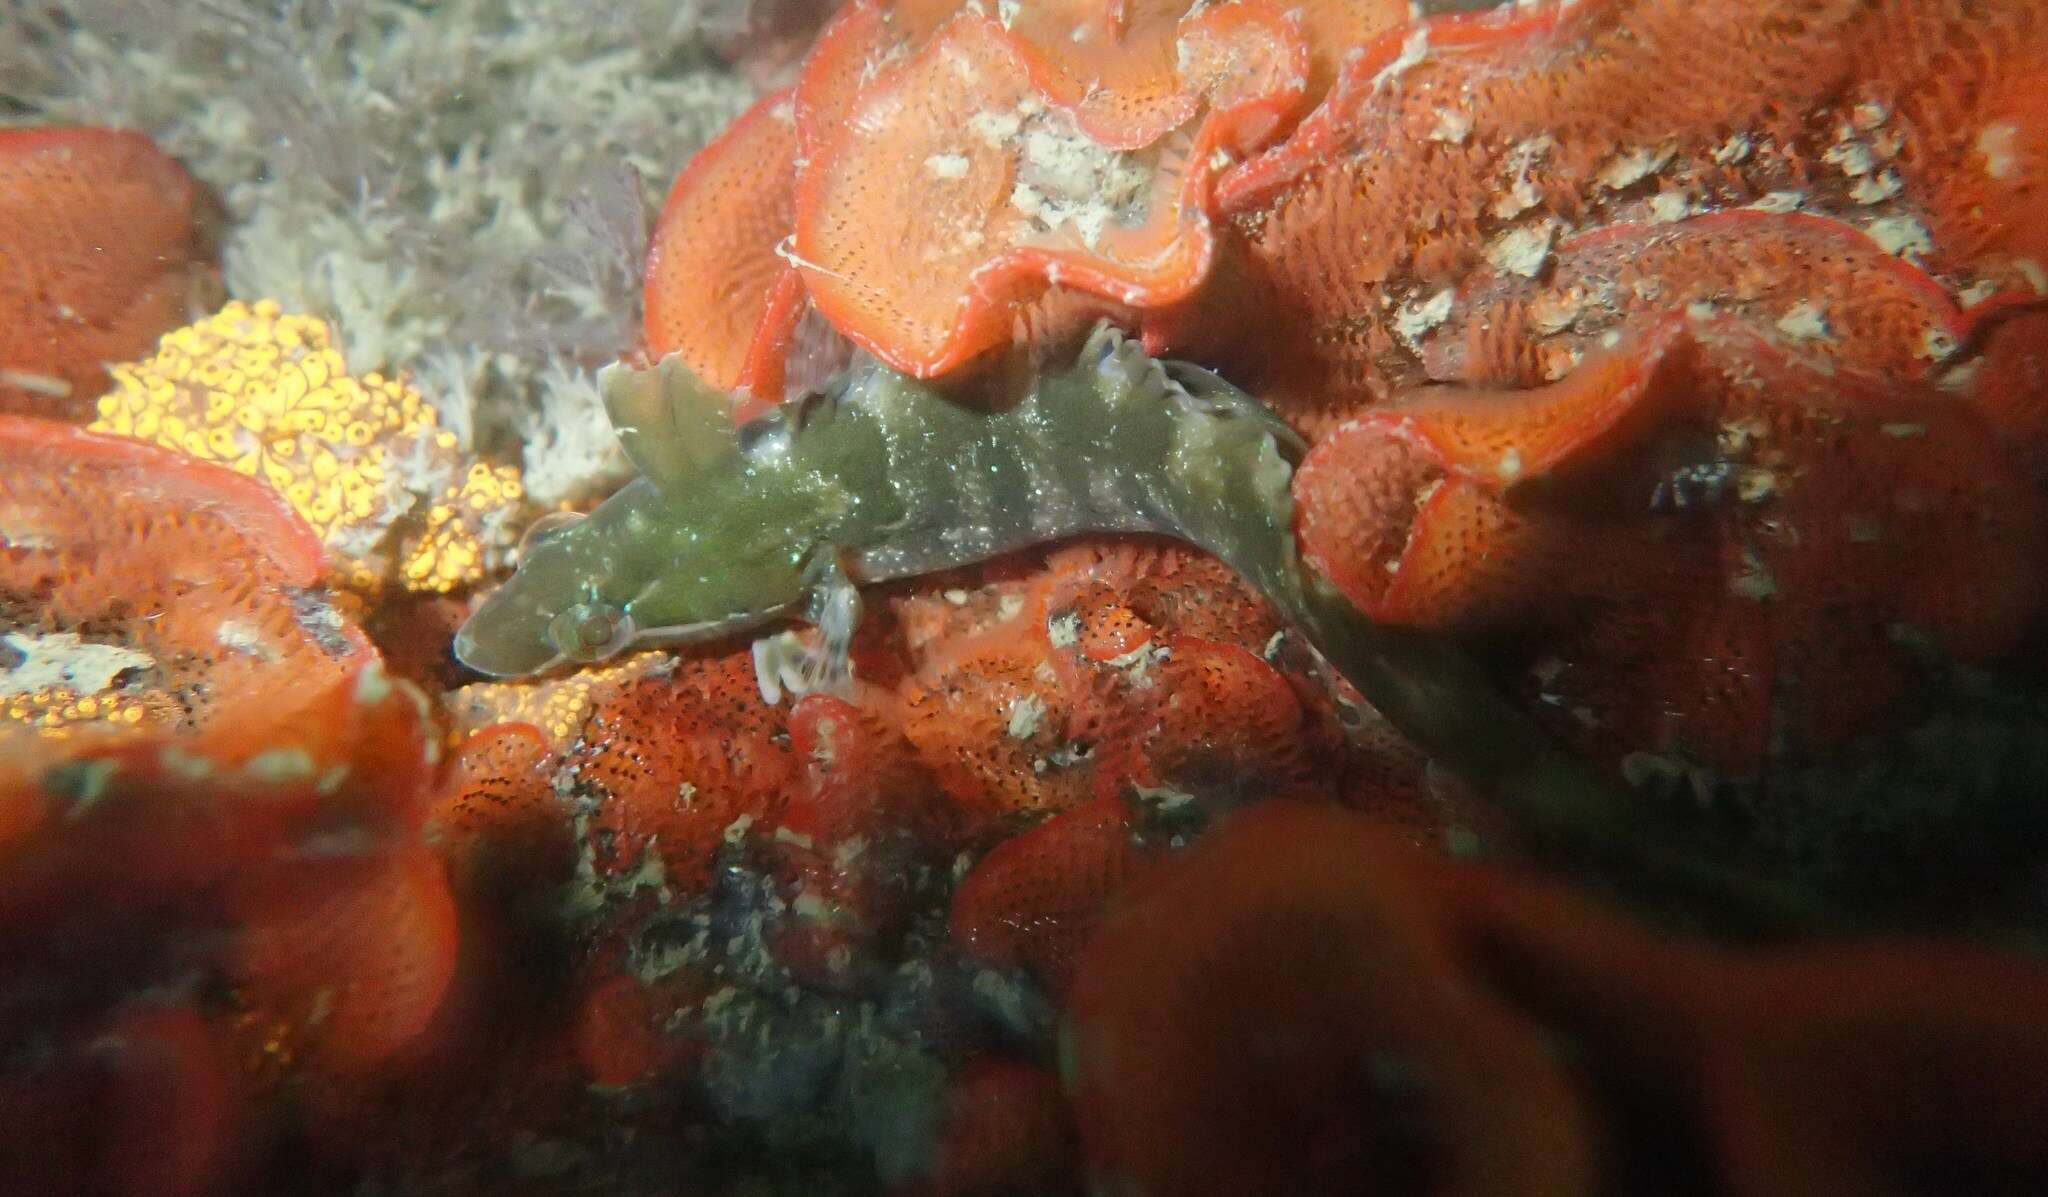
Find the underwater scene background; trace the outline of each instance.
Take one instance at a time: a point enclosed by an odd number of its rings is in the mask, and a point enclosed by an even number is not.
[[[1511,0],[1507,3],[825,0],[0,0],[0,1192],[465,1194],[2037,1193],[2048,1186],[2048,715],[2041,664],[2048,497],[2048,12],[2032,0]]]

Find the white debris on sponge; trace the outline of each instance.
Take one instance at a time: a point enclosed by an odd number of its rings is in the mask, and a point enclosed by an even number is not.
[[[1713,159],[1717,164],[1726,165],[1738,164],[1748,159],[1753,151],[1753,142],[1749,135],[1744,133],[1735,133],[1713,152]]]
[[[1674,143],[1655,147],[1638,147],[1618,153],[1603,166],[1596,176],[1596,181],[1610,190],[1622,190],[1662,169],[1672,158],[1677,150]]]
[[[1429,30],[1427,26],[1417,26],[1404,40],[1401,51],[1395,59],[1374,76],[1370,84],[1375,92],[1426,59],[1429,47]]]
[[[1777,329],[1792,339],[1802,341],[1827,340],[1832,339],[1832,330],[1823,309],[1813,301],[1800,301],[1776,322]]]
[[[1008,111],[979,111],[968,118],[967,128],[991,147],[1006,148],[1017,154],[1016,176],[1009,199],[1011,207],[1029,219],[1039,236],[1070,228],[1091,250],[1097,248],[1104,232],[1113,224],[1136,225],[1145,219],[1147,192],[1157,173],[1141,155],[1111,150],[1092,139],[1067,116],[1029,96]]]
[[[1986,173],[1994,180],[2007,180],[2018,174],[2018,156],[2016,148],[2017,127],[2009,123],[1995,123],[1985,127],[1977,138],[1976,147],[1984,159]]]
[[[1838,167],[1844,174],[1854,178],[1869,174],[1875,167],[1875,158],[1870,147],[1859,141],[1839,142],[1822,153],[1824,160]]]
[[[1488,260],[1496,269],[1530,278],[1536,277],[1546,264],[1561,224],[1554,220],[1545,220],[1511,229],[1489,243],[1485,251]]]
[[[1651,201],[1651,223],[1673,223],[1684,219],[1693,214],[1693,206],[1690,196],[1682,189],[1661,190]]]
[[[1534,137],[1517,144],[1510,152],[1506,165],[1508,177],[1492,210],[1494,215],[1502,219],[1512,219],[1536,205],[1541,198],[1530,175],[1535,166],[1556,144],[1548,134]]]
[[[1747,206],[1754,210],[1770,214],[1784,214],[1800,210],[1805,204],[1805,195],[1799,191],[1789,190],[1782,190],[1768,193]]]
[[[1017,740],[1028,740],[1036,735],[1043,723],[1047,710],[1044,700],[1035,694],[1026,694],[1011,703],[1006,728],[1007,736]]]
[[[120,646],[86,641],[73,632],[40,633],[8,632],[0,637],[11,652],[0,655],[0,659],[19,657],[11,666],[0,663],[0,696],[13,696],[60,689],[83,697],[111,690],[119,676],[125,672],[152,668],[156,663],[148,654]]]
[[[1902,181],[1895,170],[1887,169],[1859,180],[1850,190],[1850,198],[1856,203],[1867,206],[1875,205],[1898,195],[1903,189]]]
[[[1469,138],[1473,125],[1473,119],[1469,113],[1453,109],[1448,109],[1439,113],[1438,122],[1429,135],[1432,140],[1461,146]]]
[[[1931,235],[1923,224],[1915,217],[1901,214],[1880,218],[1865,226],[1865,231],[1886,252],[1913,262],[1933,250]]]
[[[1936,327],[1930,327],[1923,332],[1918,352],[1921,358],[1932,361],[1942,361],[1954,355],[1960,347],[1957,338],[1947,330]]]
[[[1425,335],[1443,324],[1452,312],[1455,297],[1453,288],[1445,287],[1427,299],[1405,305],[1397,312],[1394,323],[1395,333],[1411,346]]]
[[[1049,619],[1047,629],[1049,642],[1056,648],[1071,648],[1079,642],[1081,623],[1079,615],[1069,612]]]
[[[218,643],[232,651],[266,661],[274,660],[276,655],[270,644],[255,625],[243,620],[225,619],[216,627],[215,638]]]

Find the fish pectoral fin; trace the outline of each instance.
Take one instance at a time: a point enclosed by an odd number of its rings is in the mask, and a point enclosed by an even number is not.
[[[629,458],[642,474],[663,491],[670,493],[739,454],[739,442],[731,417],[731,399],[698,379],[677,354],[671,354],[650,368],[619,362],[600,370],[597,381],[610,420]]]
[[[757,683],[764,702],[774,706],[787,694],[795,698],[813,692],[846,694],[854,681],[850,643],[862,617],[862,604],[858,588],[845,569],[836,550],[826,545],[812,558],[804,573],[808,590],[801,613],[820,633],[815,643],[788,629],[757,639],[751,648]]]
[[[858,628],[863,611],[860,593],[845,568],[836,549],[826,545],[813,559],[806,572],[810,587],[805,617],[820,630],[823,638],[819,680],[823,683],[838,686],[850,681],[852,674],[850,656],[851,640]]]
[[[846,694],[850,689],[853,678],[850,659],[836,658],[822,645],[813,643],[796,630],[784,629],[755,639],[751,647],[756,680],[763,702],[770,706],[779,704],[786,695],[794,700],[811,693]]]

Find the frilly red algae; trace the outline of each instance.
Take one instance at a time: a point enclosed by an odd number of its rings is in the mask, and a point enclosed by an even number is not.
[[[216,205],[199,184],[139,132],[94,128],[0,129],[0,280],[0,412],[75,420],[90,414],[93,401],[107,385],[105,365],[142,355],[157,336],[212,305],[221,287],[211,237]]]
[[[178,1142],[136,1159],[52,1157],[79,1177],[99,1174],[116,1191],[208,1192],[242,1165],[254,1103],[281,1079],[335,1081],[377,1071],[419,1040],[450,982],[455,961],[454,908],[442,864],[419,837],[439,749],[422,694],[386,676],[373,648],[316,587],[327,566],[319,541],[278,495],[257,481],[165,449],[38,420],[0,419],[8,557],[1,578],[16,653],[11,681],[45,680],[17,694],[0,781],[0,931],[12,960],[39,982],[36,1015],[60,1032],[58,1071],[108,1069],[83,1091],[61,1082],[25,1100],[67,1152],[100,1114],[90,1092],[116,1098],[136,1085],[165,1087],[155,1099],[188,1117]],[[96,1033],[130,1045],[109,1056],[85,1050]],[[35,1020],[6,1026],[11,1054]],[[67,944],[100,944],[88,968]],[[138,1127],[138,1144],[161,1141]]]
[[[813,299],[840,330],[885,361],[922,377],[954,370],[1010,337],[1012,311],[1057,281],[1130,305],[1179,300],[1206,273],[1210,243],[1204,205],[1220,116],[1193,132],[1189,144],[1143,153],[1098,142],[1047,94],[1014,36],[992,21],[962,15],[945,24],[913,56],[864,89],[847,121],[798,179],[793,250]],[[881,214],[914,202],[926,213],[917,223],[890,227]]]
[[[1363,610],[1382,620],[1475,633],[1549,627],[1541,684],[1547,703],[1570,710],[1608,750],[1684,751],[1738,775],[1764,764],[1773,732],[1808,748],[1869,730],[1905,686],[1905,650],[1894,643],[1903,624],[1965,660],[1988,660],[2015,650],[2040,612],[2048,515],[2034,486],[1970,409],[1936,389],[1894,384],[1725,321],[1670,328],[1584,360],[1561,383],[1517,393],[1435,387],[1348,423],[1317,444],[1299,476],[1303,549]]]
[[[1272,141],[1336,71],[1334,45],[1313,35],[1380,29],[1406,18],[1402,4],[1320,5],[1287,16],[1253,2],[1197,10],[1176,2],[1146,7],[1032,5],[989,19],[976,7],[862,2],[841,9],[806,62],[795,90],[767,97],[678,179],[649,259],[648,342],[656,354],[683,347],[700,374],[774,402],[780,356],[806,295],[847,336],[889,364],[923,377],[955,372],[1006,341],[1048,290],[1075,289],[1116,304],[1154,307],[1182,300],[1210,269],[1210,183],[1220,167]],[[705,338],[711,327],[730,333],[715,350]],[[900,222],[892,213],[915,208],[920,219]]]
[[[788,89],[765,97],[694,158],[676,182],[658,219],[645,273],[645,337],[650,353],[657,357],[679,352],[697,376],[718,390],[752,389],[746,368],[749,345],[771,308],[771,296],[789,267],[776,251],[794,223],[791,208],[796,149],[795,108]],[[781,401],[779,387],[763,397],[770,403]]]

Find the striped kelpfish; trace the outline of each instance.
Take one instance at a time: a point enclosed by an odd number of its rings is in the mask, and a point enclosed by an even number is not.
[[[1296,587],[1289,484],[1303,445],[1291,430],[1252,397],[1193,365],[1156,362],[1120,334],[1105,327],[1091,336],[1073,367],[1041,374],[1020,401],[998,412],[970,407],[870,361],[856,366],[818,393],[787,403],[742,428],[731,427],[726,398],[704,387],[674,358],[648,368],[614,365],[600,379],[610,416],[641,476],[583,519],[548,527],[532,538],[515,574],[459,632],[455,654],[473,670],[500,677],[534,674],[562,663],[595,661],[634,647],[710,640],[791,617],[809,619],[826,634],[820,673],[840,667],[859,612],[858,585],[943,570],[1084,532],[1155,532],[1187,539],[1219,557],[1278,600]]]
[[[1715,903],[1742,918],[1766,922],[1813,919],[1807,897],[1745,873],[1557,749],[1467,656],[1440,638],[1372,624],[1296,554],[1290,486],[1305,445],[1271,410],[1211,372],[1183,363],[1156,361],[1111,327],[1093,332],[1072,366],[1039,374],[1022,400],[997,411],[967,405],[871,361],[858,364],[821,390],[735,429],[726,397],[702,385],[675,357],[651,367],[613,366],[599,377],[609,415],[641,475],[585,517],[538,526],[513,576],[484,602],[455,638],[456,657],[478,673],[517,678],[646,646],[706,642],[787,620],[808,620],[823,632],[823,648],[791,662],[755,641],[764,698],[777,702],[781,686],[829,687],[844,677],[863,584],[929,573],[1088,532],[1151,532],[1184,539],[1215,555],[1259,590],[1379,711],[1430,754],[1505,802],[1534,833],[1643,876],[1665,892]]]

